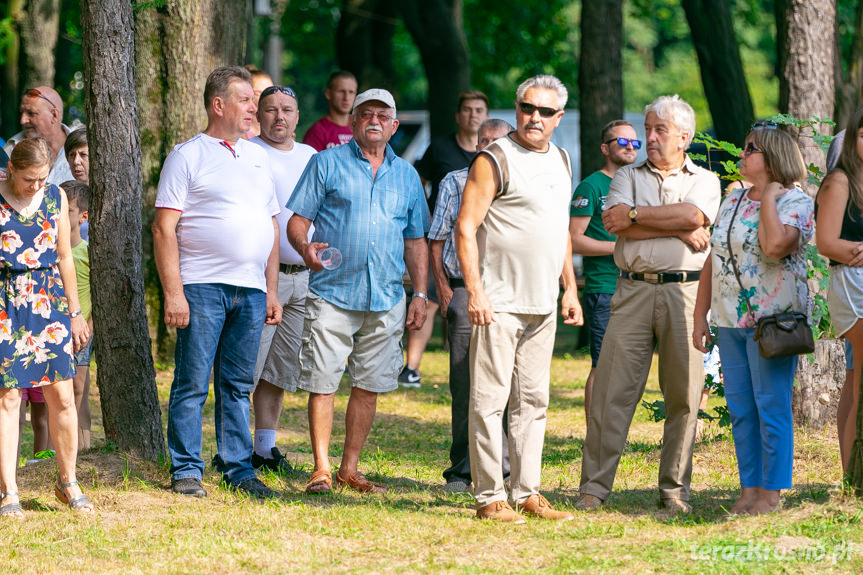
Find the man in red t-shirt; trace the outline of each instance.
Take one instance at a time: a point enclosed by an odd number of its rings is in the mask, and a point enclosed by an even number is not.
[[[311,146],[319,151],[347,143],[352,139],[352,132],[349,123],[349,118],[357,92],[358,85],[355,77],[350,71],[338,70],[329,76],[325,92],[325,96],[328,102],[328,113],[312,125],[304,136],[303,143]]]

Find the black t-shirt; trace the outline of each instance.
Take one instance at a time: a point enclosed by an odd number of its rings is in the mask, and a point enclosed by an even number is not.
[[[428,199],[429,209],[433,215],[440,182],[450,172],[462,169],[468,166],[476,154],[462,149],[457,142],[455,133],[433,139],[422,158],[415,164],[415,168],[424,179],[430,181],[432,186],[431,193]]]

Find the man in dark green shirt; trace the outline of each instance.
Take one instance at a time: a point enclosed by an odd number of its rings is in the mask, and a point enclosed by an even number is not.
[[[624,120],[616,120],[606,124],[602,131],[601,150],[605,158],[605,166],[582,180],[574,192],[571,207],[570,231],[573,253],[582,254],[585,284],[582,294],[585,323],[590,329],[590,347],[592,366],[585,386],[585,411],[588,416],[595,370],[610,313],[610,302],[616,286],[618,271],[613,256],[615,237],[605,230],[601,216],[612,179],[617,169],[633,163],[641,144],[632,125]]]

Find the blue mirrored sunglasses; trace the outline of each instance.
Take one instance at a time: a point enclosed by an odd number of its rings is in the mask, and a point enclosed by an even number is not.
[[[621,147],[625,147],[631,144],[633,148],[637,150],[641,148],[642,142],[637,139],[629,139],[621,137],[619,138],[612,138],[605,142],[606,145],[612,142],[616,142]]]

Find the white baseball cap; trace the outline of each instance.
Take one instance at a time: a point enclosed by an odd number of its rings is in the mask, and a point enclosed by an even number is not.
[[[357,95],[353,105],[352,112],[359,106],[364,103],[370,101],[378,101],[383,103],[394,110],[395,113],[396,107],[395,100],[390,92],[384,89],[369,89]]]

